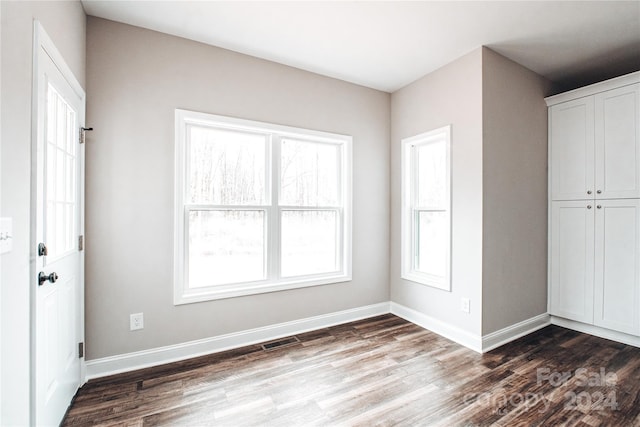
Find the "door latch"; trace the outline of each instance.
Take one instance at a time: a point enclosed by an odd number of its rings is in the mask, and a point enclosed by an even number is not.
[[[48,254],[48,250],[45,244],[43,243],[39,243],[38,246],[38,256],[47,256]]]

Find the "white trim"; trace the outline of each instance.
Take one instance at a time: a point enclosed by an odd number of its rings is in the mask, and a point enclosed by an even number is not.
[[[75,137],[78,138],[80,128],[85,126],[86,110],[86,93],[39,20],[33,20],[33,27],[31,133],[31,181],[30,246],[29,264],[30,280],[29,288],[30,310],[30,378],[30,423],[38,423],[38,393],[36,377],[37,363],[37,342],[36,331],[37,327],[36,306],[37,271],[39,267],[35,254],[38,241],[38,192],[42,190],[39,172],[41,158],[38,146],[42,143],[43,133],[42,110],[46,108],[41,93],[42,76],[46,66],[43,61],[48,57],[79,101]],[[76,138],[78,163],[78,199],[79,211],[77,235],[84,235],[84,215],[85,155],[84,146],[79,145]],[[84,343],[84,309],[84,251],[79,251],[78,292],[78,334],[77,339]],[[85,365],[84,358],[79,358],[78,388],[84,384]]]
[[[555,316],[551,316],[550,321],[551,324],[588,334],[622,343],[636,347],[640,347],[640,336],[636,336],[599,327]]]
[[[478,353],[482,353],[482,337],[471,333],[460,328],[449,324],[395,302],[390,302],[390,312],[395,315],[444,337],[464,346]]]
[[[640,337],[633,336],[549,315],[544,313],[481,337],[405,306],[394,302],[385,302],[273,325],[162,347],[86,361],[86,376],[83,381],[160,365],[237,348],[368,318],[390,313],[457,343],[478,353],[487,352],[552,324],[634,346],[640,347]]]
[[[551,324],[549,313],[544,313],[533,317],[488,334],[482,337],[482,352],[485,353],[517,339],[532,333]]]
[[[176,108],[175,113],[174,213],[174,267],[173,272],[174,294],[174,305],[184,304],[314,286],[352,281],[352,136],[343,135],[195,112]],[[292,207],[291,210],[331,210],[336,212],[339,224],[336,239],[338,247],[339,271],[283,278],[279,271],[281,258],[279,240],[280,213],[289,208],[278,203],[279,165],[279,143],[283,137],[312,143],[329,144],[338,147],[339,169],[339,201],[333,206],[321,207],[313,206]],[[185,185],[188,174],[188,155],[187,128],[189,124],[264,135],[267,155],[265,169],[267,191],[265,204],[260,206],[196,204],[186,202]],[[267,224],[265,231],[265,276],[252,282],[222,284],[198,288],[188,288],[188,213],[194,210],[264,210]]]
[[[628,85],[640,83],[640,71],[625,75],[587,86],[545,98],[546,106],[550,106],[579,98],[589,96],[602,92]]]
[[[86,361],[86,379],[92,379],[173,362],[232,349],[315,330],[389,313],[389,302],[376,304],[307,318],[209,338],[141,351]]]
[[[452,190],[451,186],[452,178],[451,139],[451,124],[443,127],[426,132],[407,138],[402,139],[401,208],[401,278],[418,283],[447,291],[451,291],[451,253],[452,241],[451,210]],[[432,212],[437,211],[447,213],[448,238],[446,248],[441,248],[446,255],[445,276],[438,276],[418,271],[415,267],[416,259],[417,235],[416,218],[414,214],[418,211]],[[414,153],[417,147],[444,141],[446,149],[446,199],[442,206],[418,206],[417,195],[419,191],[417,157]]]

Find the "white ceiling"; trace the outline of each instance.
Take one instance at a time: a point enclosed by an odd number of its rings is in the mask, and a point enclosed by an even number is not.
[[[368,2],[322,1],[273,2],[213,1],[126,1],[82,0],[87,14],[183,37],[340,79],[388,92],[392,92],[484,44],[567,89],[640,69],[640,1],[559,2],[555,1],[511,2],[408,2],[388,1]]]

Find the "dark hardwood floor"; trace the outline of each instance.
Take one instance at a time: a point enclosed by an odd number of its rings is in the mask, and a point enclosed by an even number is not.
[[[550,326],[486,354],[481,355],[392,315],[386,315],[298,335],[274,347],[255,345],[212,355],[91,381],[80,389],[63,425],[68,426],[104,425],[133,426],[259,426],[432,426],[542,426],[568,425],[575,426],[640,426],[640,349],[554,326]]]

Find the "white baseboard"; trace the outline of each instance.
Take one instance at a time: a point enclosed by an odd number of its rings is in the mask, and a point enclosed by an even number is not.
[[[184,343],[86,361],[86,380],[178,361],[258,343],[363,319],[389,313],[389,302],[376,304],[273,325]]]
[[[547,326],[550,325],[550,316],[546,313],[544,313],[491,333],[483,336],[482,339],[482,353],[487,352],[514,340],[534,332]]]
[[[391,313],[479,353],[490,351],[509,342],[552,324],[576,330],[585,333],[635,346],[640,348],[640,337],[617,332],[549,315],[545,313],[483,336],[477,335],[392,301],[376,304],[278,324],[184,343],[86,361],[85,366],[85,380],[97,378],[178,361],[298,334],[380,315]]]
[[[460,328],[451,325],[400,304],[394,302],[390,302],[390,312],[395,315],[453,341],[481,354],[482,352],[482,340],[481,336],[473,334]]]
[[[640,347],[640,337],[595,326],[555,316],[551,316],[550,320],[551,324],[578,331],[584,333],[630,345],[636,347]]]

